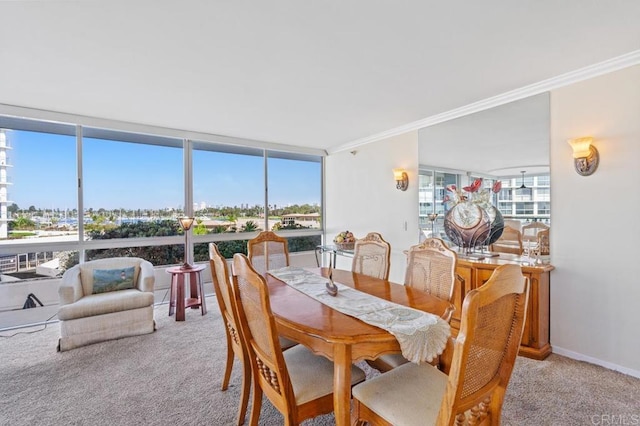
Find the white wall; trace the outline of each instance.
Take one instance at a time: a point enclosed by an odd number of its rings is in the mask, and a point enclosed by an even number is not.
[[[551,254],[556,270],[552,272],[551,293],[551,341],[554,351],[621,370],[640,377],[640,190],[640,66],[636,66],[553,91],[551,98],[551,189],[552,211]],[[593,136],[601,157],[598,170],[589,177],[581,177],[574,171],[570,147],[565,140],[583,136]]]
[[[349,152],[342,152],[327,156],[326,161],[326,231],[329,241],[338,233],[345,230],[352,231],[356,237],[363,237],[369,232],[380,232],[385,240],[392,244],[390,280],[397,282],[404,282],[404,270],[406,262],[403,251],[418,242],[418,201],[417,178],[418,156],[418,137],[417,132],[412,132],[357,148],[355,155]],[[405,168],[409,176],[409,188],[404,192],[396,189],[392,171],[395,168]],[[350,259],[338,257],[338,267],[348,270],[351,266]]]

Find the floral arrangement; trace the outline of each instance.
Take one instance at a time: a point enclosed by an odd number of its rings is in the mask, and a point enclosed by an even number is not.
[[[490,192],[487,188],[482,189],[483,178],[476,178],[471,185],[463,187],[461,192],[456,185],[448,185],[446,188],[451,195],[446,195],[443,201],[449,209],[461,202],[469,201],[485,209],[489,208],[491,205],[491,192],[498,193],[502,187],[502,182],[498,180],[493,185],[493,186]]]

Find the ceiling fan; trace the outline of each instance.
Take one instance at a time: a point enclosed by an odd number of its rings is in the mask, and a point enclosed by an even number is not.
[[[517,189],[527,189],[527,188],[524,182],[524,177],[525,171],[521,171],[522,175],[522,183],[520,187]]]

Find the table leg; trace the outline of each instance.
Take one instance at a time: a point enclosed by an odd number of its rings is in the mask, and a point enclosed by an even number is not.
[[[178,282],[177,281],[176,312],[176,321],[185,321],[185,301],[184,274],[176,274]]]
[[[351,376],[352,353],[350,344],[340,344],[336,343],[334,346],[334,411],[337,426],[348,426],[350,423]]]
[[[205,298],[201,276],[202,275],[198,272],[196,275],[196,277],[198,285],[199,298],[201,310],[201,315],[205,315],[207,311],[206,307]]]
[[[171,274],[170,294],[169,301],[169,316],[171,316],[175,313],[176,303],[177,277],[175,274]]]
[[[190,272],[189,274],[190,294],[190,298],[194,299],[198,299],[198,286],[197,277],[200,275],[196,272]],[[193,309],[198,309],[198,305],[194,305],[190,307]]]

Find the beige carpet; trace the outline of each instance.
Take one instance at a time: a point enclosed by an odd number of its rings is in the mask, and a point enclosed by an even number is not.
[[[157,307],[155,313],[158,329],[154,334],[101,343],[62,353],[55,352],[59,325],[51,325],[42,331],[0,339],[0,425],[30,425],[231,425],[235,419],[240,383],[236,365],[229,390],[225,392],[219,390],[221,376],[224,370],[225,344],[222,325],[214,298],[207,297],[209,313],[203,317],[197,310],[188,311],[186,322],[177,322],[167,315],[167,304]],[[553,355],[543,362],[522,358],[518,359],[506,397],[502,420],[504,425],[597,425],[626,423],[606,423],[601,419],[616,416],[639,425],[640,405],[640,380],[599,367]],[[281,415],[265,399],[260,425],[282,425]],[[326,415],[303,423],[316,426],[334,424],[333,415]],[[0,333],[6,335],[18,332],[13,331]]]

